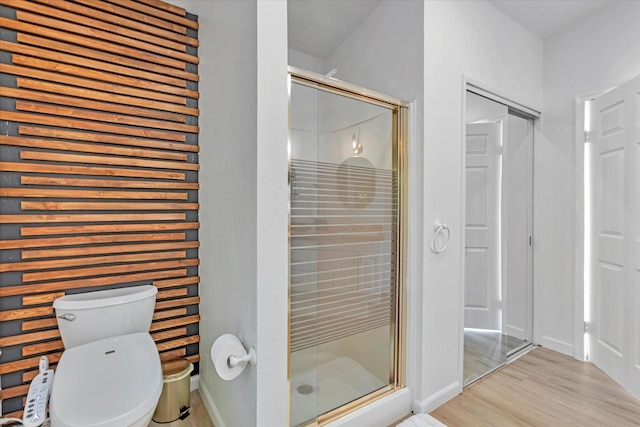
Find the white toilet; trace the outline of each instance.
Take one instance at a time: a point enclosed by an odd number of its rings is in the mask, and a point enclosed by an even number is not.
[[[149,330],[154,310],[157,288],[150,285],[69,295],[56,299],[53,304],[65,350],[56,368],[50,402],[51,427],[148,427],[162,391],[163,381],[160,358],[155,343],[149,334]]]

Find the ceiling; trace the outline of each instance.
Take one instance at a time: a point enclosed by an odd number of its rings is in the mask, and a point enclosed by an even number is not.
[[[313,56],[322,59],[327,59],[353,32],[369,16],[382,0],[288,0],[288,42],[290,48]]]
[[[543,39],[551,36],[564,28],[573,24],[602,8],[616,0],[489,0],[490,3],[534,34]]]
[[[326,60],[378,6],[382,0],[288,0],[288,26],[289,48]],[[542,39],[546,38],[617,0],[489,0],[490,3],[527,29]]]

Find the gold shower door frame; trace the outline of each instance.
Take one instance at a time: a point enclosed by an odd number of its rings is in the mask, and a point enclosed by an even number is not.
[[[393,333],[392,364],[389,385],[317,417],[315,421],[308,422],[304,427],[319,427],[329,423],[405,387],[406,383],[406,307],[405,284],[406,267],[403,258],[406,250],[407,198],[408,176],[407,172],[408,102],[332,78],[295,67],[288,66],[289,124],[288,150],[289,154],[289,210],[288,229],[289,249],[291,245],[291,86],[292,82],[383,107],[391,110],[393,119],[392,137],[393,167],[397,168],[397,212],[395,260],[398,271],[395,278],[395,326]],[[291,273],[288,277],[288,350],[287,354],[288,362],[287,382],[291,382],[291,350],[290,346],[291,324],[290,302],[291,298]],[[291,261],[289,252],[289,271],[291,271]]]

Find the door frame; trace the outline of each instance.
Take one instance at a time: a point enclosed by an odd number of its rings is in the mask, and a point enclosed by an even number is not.
[[[585,126],[586,102],[594,99],[615,88],[615,86],[607,89],[590,92],[575,98],[575,116],[574,139],[576,157],[575,158],[576,171],[575,180],[576,184],[575,191],[576,196],[575,247],[575,282],[574,286],[575,298],[574,351],[574,358],[581,361],[586,361],[588,340],[585,339],[585,323],[590,320],[588,314],[590,310],[590,286],[585,281],[585,199]]]
[[[531,222],[533,242],[535,245],[538,216],[537,211],[537,189],[535,185],[536,168],[535,155],[535,144],[539,134],[539,124],[541,116],[541,112],[516,101],[500,95],[500,91],[494,89],[469,75],[463,74],[461,90],[462,104],[461,119],[461,153],[466,153],[466,126],[467,90],[507,106],[511,109],[517,110],[533,119],[533,138],[531,150],[532,176],[531,189],[531,199],[533,204],[531,212]],[[458,308],[459,312],[459,321],[458,381],[462,390],[464,382],[464,330],[465,268],[466,258],[463,252],[460,258],[460,291]],[[532,344],[538,343],[538,328],[537,322],[540,306],[537,300],[534,276],[537,266],[537,261],[532,246],[530,250],[532,263],[527,273],[530,280],[529,291],[533,300],[531,305],[532,327]],[[466,212],[466,185],[465,181],[466,165],[466,155],[461,155],[461,189],[460,200],[462,213]],[[460,233],[461,251],[466,247],[465,233]],[[462,214],[458,228],[464,231],[465,223],[465,215]]]

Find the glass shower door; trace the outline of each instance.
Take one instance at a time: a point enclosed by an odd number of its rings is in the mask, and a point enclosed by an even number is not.
[[[397,381],[396,366],[397,349],[398,221],[397,112],[391,108],[357,99],[302,82],[291,83],[290,132],[290,383],[291,426],[315,423],[319,417],[371,393],[393,387]]]

